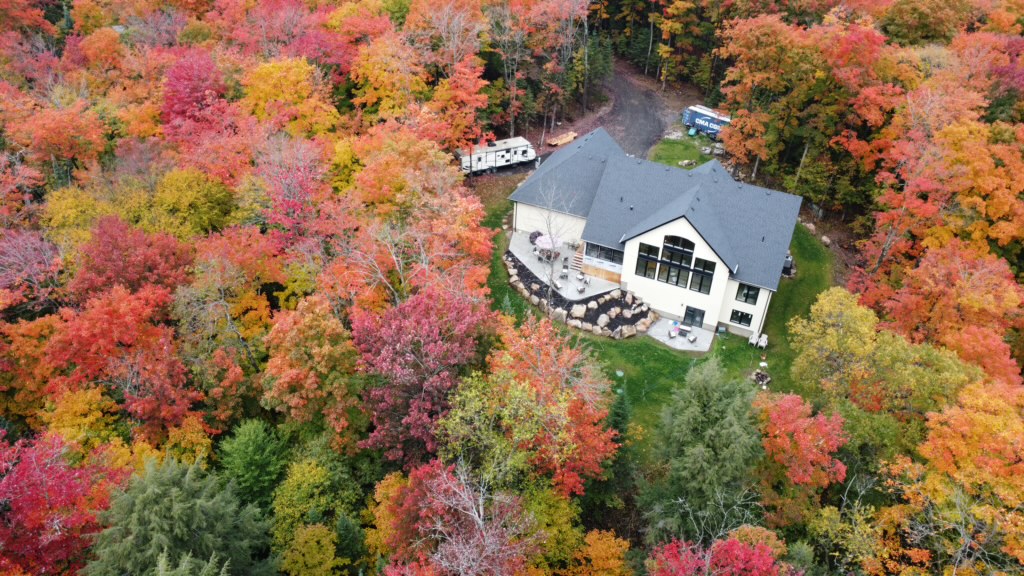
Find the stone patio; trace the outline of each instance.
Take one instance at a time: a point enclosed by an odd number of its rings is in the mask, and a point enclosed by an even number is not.
[[[675,350],[702,353],[710,350],[715,336],[714,332],[701,328],[692,327],[689,334],[680,333],[674,338],[669,338],[669,332],[677,322],[662,317],[650,327],[647,334],[653,338]],[[688,335],[696,336],[695,342],[689,342]]]
[[[619,284],[591,276],[589,285],[583,283],[576,278],[579,271],[570,269],[568,279],[557,279],[562,269],[562,262],[557,262],[554,266],[555,279],[561,285],[561,289],[554,287],[560,296],[566,300],[573,301],[580,301],[618,289]],[[550,285],[554,286],[551,282],[552,264],[539,260],[533,253],[533,247],[527,235],[517,232],[513,232],[510,240],[509,251],[538,278]],[[558,251],[571,262],[573,250],[566,246],[562,246]],[[585,289],[582,293],[577,288],[581,286]]]

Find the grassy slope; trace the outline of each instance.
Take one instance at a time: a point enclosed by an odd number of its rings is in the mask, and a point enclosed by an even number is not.
[[[599,359],[616,388],[627,394],[633,408],[633,421],[646,432],[641,450],[646,451],[661,410],[674,388],[682,383],[688,370],[700,359],[696,356],[672,350],[649,338],[636,338],[620,341],[586,335],[579,336]],[[774,390],[794,391],[788,374],[794,355],[788,344],[786,324],[790,318],[807,314],[817,294],[831,285],[833,261],[832,254],[802,226],[797,226],[791,247],[798,273],[794,280],[784,279],[772,300],[765,328],[770,340],[766,353]],[[488,283],[495,308],[514,314],[521,320],[534,309],[509,286],[507,273],[500,257],[507,250],[508,237],[500,231],[502,220],[512,207],[507,197],[519,181],[519,177],[499,177],[477,182],[475,187],[488,212],[484,224],[498,230]],[[713,353],[718,354],[729,371],[739,377],[747,377],[759,364],[761,351],[749,346],[745,338],[729,335],[716,339]],[[624,372],[621,379],[616,374],[617,370]],[[572,330],[574,337],[580,333]]]

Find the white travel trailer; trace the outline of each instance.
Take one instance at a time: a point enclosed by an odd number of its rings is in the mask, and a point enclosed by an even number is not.
[[[474,146],[470,155],[463,150],[456,153],[461,169],[464,173],[476,173],[519,164],[535,161],[538,155],[529,141],[522,137],[515,137],[507,139],[490,142],[485,145]]]

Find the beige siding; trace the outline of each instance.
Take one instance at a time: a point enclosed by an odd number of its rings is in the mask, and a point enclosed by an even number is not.
[[[581,242],[582,235],[586,222],[585,218],[557,212],[534,206],[516,203],[515,208],[514,229],[520,232],[529,233],[535,231],[540,231],[545,234],[553,234],[566,243]]]

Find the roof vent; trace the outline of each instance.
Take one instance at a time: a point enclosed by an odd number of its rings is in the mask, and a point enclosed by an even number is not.
[[[637,159],[637,165],[639,165],[643,162],[642,161],[641,159]]]
[[[762,236],[762,240],[761,241],[762,243],[765,242],[765,236]]]
[[[716,177],[717,178],[713,178],[713,182],[716,183],[718,182],[718,178]]]
[[[634,210],[634,206],[632,204],[629,208],[631,212],[632,211]]]
[[[620,196],[620,203],[624,202],[624,196]]]
[[[766,189],[766,195],[769,196],[771,195],[772,191],[770,189]]]

